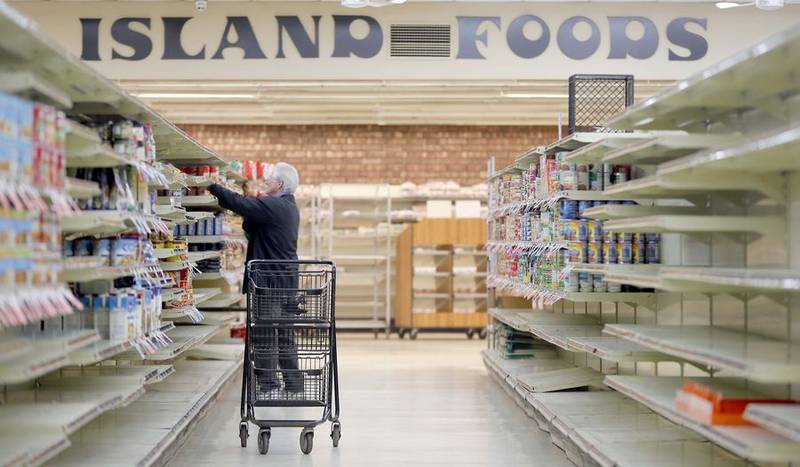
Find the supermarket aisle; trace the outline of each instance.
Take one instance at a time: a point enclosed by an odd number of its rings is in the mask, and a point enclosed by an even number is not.
[[[563,454],[551,443],[548,435],[538,429],[486,374],[479,353],[485,341],[467,341],[463,336],[421,335],[418,341],[380,339],[374,342],[371,336],[349,336],[340,340],[343,417],[343,436],[339,449],[332,449],[328,425],[317,430],[312,454],[304,457],[299,449],[297,429],[274,429],[267,458],[257,454],[255,431],[252,427],[248,448],[239,447],[238,433],[239,411],[239,383],[230,386],[173,459],[169,467],[244,465],[373,467],[418,465],[503,466],[541,466],[554,467],[571,465]]]

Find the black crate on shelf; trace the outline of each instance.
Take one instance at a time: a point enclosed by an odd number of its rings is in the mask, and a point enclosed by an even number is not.
[[[612,131],[602,126],[610,119],[620,114],[633,104],[634,94],[634,79],[632,75],[580,75],[572,75],[569,79],[569,133],[581,132]]]

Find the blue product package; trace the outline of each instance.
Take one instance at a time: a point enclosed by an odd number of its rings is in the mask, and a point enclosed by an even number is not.
[[[660,242],[661,236],[661,234],[657,233],[646,233],[645,236],[646,242]]]
[[[107,238],[103,239],[99,239],[94,242],[94,256],[101,258],[102,265],[106,266],[110,265],[111,261],[111,240]]]
[[[81,238],[76,241],[74,248],[74,256],[83,257],[87,256],[91,256],[93,251],[93,239],[89,238]]]
[[[63,242],[62,251],[62,255],[65,257],[70,257],[74,256],[74,241],[65,239]],[[6,227],[1,225],[0,225],[0,227]]]
[[[578,241],[586,242],[588,239],[588,224],[586,220],[587,219],[581,219],[579,222]]]
[[[578,204],[578,215],[582,217],[585,210],[592,208],[594,205],[594,201],[587,201],[583,200],[585,201],[579,201]]]
[[[595,220],[588,220],[586,226],[587,224],[587,241],[592,242],[602,242],[604,237],[603,233],[602,222]]]
[[[621,242],[617,244],[619,249],[618,254],[618,264],[632,264],[633,259],[632,242]]]
[[[592,292],[593,288],[592,276],[589,274],[581,271],[578,275],[579,288],[579,292]]]
[[[645,262],[649,264],[656,264],[660,263],[660,242],[647,242],[645,250]]]
[[[220,215],[215,218],[216,230],[216,235],[223,235],[224,231],[224,215]]]
[[[578,202],[574,200],[562,199],[560,202],[560,215],[561,219],[578,219]]]

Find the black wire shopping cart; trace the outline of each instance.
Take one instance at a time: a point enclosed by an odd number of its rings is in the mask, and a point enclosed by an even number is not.
[[[337,447],[341,436],[335,320],[335,295],[336,269],[333,261],[288,261],[254,260],[247,263],[247,314],[241,408],[240,438],[242,448],[247,446],[249,422],[259,426],[258,447],[260,454],[267,454],[272,427],[302,427],[300,446],[304,454],[310,453],[313,446],[314,428],[328,421],[332,422],[331,435],[333,446]],[[302,407],[321,408],[322,418],[313,420],[263,419],[256,418],[256,408],[297,408]]]

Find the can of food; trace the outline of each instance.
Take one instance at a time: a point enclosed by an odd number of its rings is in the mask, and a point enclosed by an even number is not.
[[[632,264],[633,259],[632,254],[632,242],[617,242],[618,248],[618,264]]]
[[[632,242],[631,245],[631,264],[646,264],[645,255],[645,250],[644,245],[638,242]]]
[[[579,287],[579,292],[592,292],[593,288],[592,277],[589,273],[580,272],[582,273],[578,273]]]
[[[593,292],[607,292],[607,283],[603,279],[603,274],[593,274]]]
[[[618,242],[625,242],[629,243],[633,242],[633,233],[629,233],[625,232],[627,233],[619,233],[618,236]]]
[[[660,242],[662,236],[658,233],[649,233],[645,234],[646,243],[655,242]]]
[[[602,225],[602,221],[592,220],[588,220],[586,226],[587,224],[587,241],[592,242],[602,242],[604,238]]]
[[[602,264],[603,260],[602,251],[602,243],[598,242],[587,242],[586,257],[586,262],[590,264]]]
[[[602,241],[605,243],[616,243],[618,240],[618,234],[615,232],[610,231],[606,230],[603,230],[603,234]]]
[[[585,228],[581,220],[562,220],[562,225],[561,234],[562,240],[569,242],[582,241],[585,239]]]
[[[577,241],[579,242],[568,242],[567,247],[565,253],[565,260],[571,263],[586,263],[586,243]]]
[[[619,252],[618,243],[614,242],[608,243],[603,242],[603,262],[606,264],[617,264],[619,257]]]
[[[562,219],[578,219],[578,203],[576,200],[562,199],[560,202],[560,207],[559,212]]]
[[[646,263],[651,264],[660,264],[660,242],[649,242],[649,240],[646,244],[645,253],[645,259]]]

